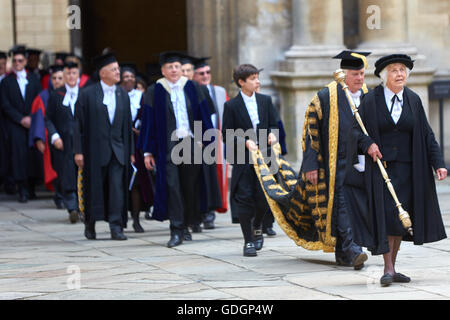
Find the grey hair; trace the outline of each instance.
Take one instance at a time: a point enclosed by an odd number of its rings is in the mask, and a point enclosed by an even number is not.
[[[387,66],[379,73],[380,78],[382,79],[382,83],[383,87],[386,87],[387,83],[387,78],[388,80],[387,73],[388,73]],[[408,67],[404,66],[406,67],[406,71],[407,75],[406,74],[406,79],[407,81],[410,75],[411,71]]]

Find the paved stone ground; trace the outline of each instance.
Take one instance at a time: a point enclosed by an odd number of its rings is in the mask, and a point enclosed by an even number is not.
[[[413,281],[409,284],[395,284],[386,288],[380,287],[379,280],[383,271],[383,258],[370,256],[365,268],[357,272],[352,269],[336,266],[334,262],[334,255],[307,251],[297,246],[276,225],[277,237],[266,239],[264,248],[255,259],[242,257],[243,241],[239,225],[231,225],[229,214],[218,216],[216,229],[193,235],[195,240],[173,249],[165,247],[168,237],[168,223],[148,221],[143,222],[146,233],[137,235],[129,229],[126,233],[130,240],[123,242],[111,241],[107,223],[97,223],[97,241],[88,241],[83,237],[83,224],[70,225],[65,211],[55,210],[49,193],[41,192],[38,200],[23,204],[16,202],[14,197],[0,196],[0,300],[21,299],[56,300],[98,300],[102,299],[151,300],[334,300],[450,299],[450,240],[419,246],[403,243],[398,260],[397,270],[412,277]],[[450,235],[450,182],[438,184],[439,197],[447,231]],[[79,270],[80,288],[76,288],[77,270]]]

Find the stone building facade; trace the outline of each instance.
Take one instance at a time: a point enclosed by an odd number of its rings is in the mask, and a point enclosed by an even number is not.
[[[161,50],[180,49],[199,56],[210,56],[215,83],[225,86],[233,96],[238,90],[231,82],[231,73],[234,66],[241,63],[252,63],[264,70],[261,75],[263,92],[273,95],[280,109],[288,135],[289,160],[298,165],[302,157],[300,141],[306,107],[316,91],[330,82],[340,62],[329,58],[346,48],[373,52],[369,60],[371,67],[368,73],[367,82],[369,86],[376,86],[380,81],[372,75],[374,62],[382,55],[401,52],[411,55],[416,62],[416,66],[407,84],[421,96],[432,127],[439,139],[439,110],[437,101],[431,101],[428,96],[428,85],[434,81],[450,79],[450,2],[446,0],[221,0],[168,0],[164,1],[118,0],[96,0],[91,2],[79,0],[0,0],[0,50],[8,49],[14,42],[40,48],[48,52],[77,49],[80,54],[89,55],[99,48],[86,48],[98,42],[104,37],[116,41],[114,45],[128,49],[120,54],[127,61],[140,45],[144,48],[137,59],[140,67],[157,62],[156,53]],[[80,6],[82,18],[81,30],[68,30],[69,5]],[[107,28],[116,24],[135,27],[137,36],[128,41],[130,33],[121,34],[118,27],[113,36],[93,30],[102,27]],[[450,162],[450,130],[446,129],[444,138],[447,162]],[[448,98],[444,102],[444,123],[450,123],[450,102]],[[185,19],[170,21],[170,5],[178,8],[177,14]],[[146,19],[138,13],[156,12],[152,18]],[[93,3],[100,4],[96,12],[91,8]],[[124,12],[130,12],[124,20],[120,15]],[[171,45],[170,39],[176,39],[177,46]],[[96,21],[96,14],[102,17]]]

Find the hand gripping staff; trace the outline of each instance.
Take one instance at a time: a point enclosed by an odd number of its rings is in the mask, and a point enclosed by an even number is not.
[[[413,235],[412,223],[408,212],[403,209],[402,205],[399,201],[396,193],[387,173],[380,160],[381,159],[377,159],[377,163],[388,189],[390,192],[395,202],[399,212],[399,218],[403,226],[408,232],[412,237]],[[334,74],[334,78],[342,87],[346,94],[347,99],[350,105],[356,119],[362,130],[365,135],[369,136],[356,107],[351,96],[350,95],[348,87],[345,82],[345,73],[342,69],[338,69]]]

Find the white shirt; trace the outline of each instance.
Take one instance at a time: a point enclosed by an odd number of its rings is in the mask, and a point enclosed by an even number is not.
[[[362,94],[361,90],[359,90],[355,93],[351,93],[353,92],[349,91],[352,98],[356,107],[359,108],[361,102],[360,97],[361,99],[361,94]]]
[[[73,88],[66,84],[65,83],[66,93],[63,101],[63,105],[67,107],[70,107],[72,112],[72,115],[74,115],[75,105],[78,98],[79,88],[77,85],[74,87]]]
[[[354,167],[358,172],[364,172],[365,170],[365,156],[363,155],[358,155],[358,164],[355,164]],[[349,91],[350,95],[351,96],[356,107],[357,108],[359,108],[361,102],[361,98],[362,92],[363,91],[359,90],[355,93]],[[353,111],[352,109],[352,113],[354,114]]]
[[[389,88],[385,87],[384,90],[385,99],[388,110],[391,114],[393,121],[397,124],[400,118],[402,113],[403,101],[403,94],[404,90],[403,90],[397,94],[396,94],[389,89]],[[391,113],[392,102],[395,95],[397,96]]]
[[[249,97],[241,91],[241,96],[242,96],[249,115],[255,132],[257,131],[257,127],[260,122],[259,117],[258,108],[256,99],[256,95],[255,93],[250,97]]]
[[[140,91],[136,89],[131,90],[128,94],[130,98],[130,105],[132,117],[132,121],[135,121],[136,118],[139,110],[141,107],[141,100],[143,93]]]
[[[15,72],[17,76],[17,81],[22,95],[25,100],[26,87],[28,83],[26,70],[21,70],[23,71],[15,71]]]
[[[182,139],[190,135],[190,136],[194,137],[190,129],[189,120],[186,103],[186,100],[180,80],[175,83],[167,82],[170,89],[170,96],[171,100],[174,110],[176,121],[176,134],[179,139]]]
[[[215,90],[213,85],[209,84],[211,85],[207,85],[207,86],[209,93],[210,96],[214,104],[216,104],[215,97],[215,93],[214,95],[213,90]],[[214,128],[217,129],[218,129],[217,116],[217,114],[215,113],[211,115],[211,120]],[[217,105],[215,105],[215,110],[217,107]]]
[[[116,97],[115,95],[116,87],[115,85],[111,86],[109,86],[102,81],[100,81],[104,95],[103,104],[107,106],[110,123],[112,124],[114,120],[115,111],[116,107]]]

